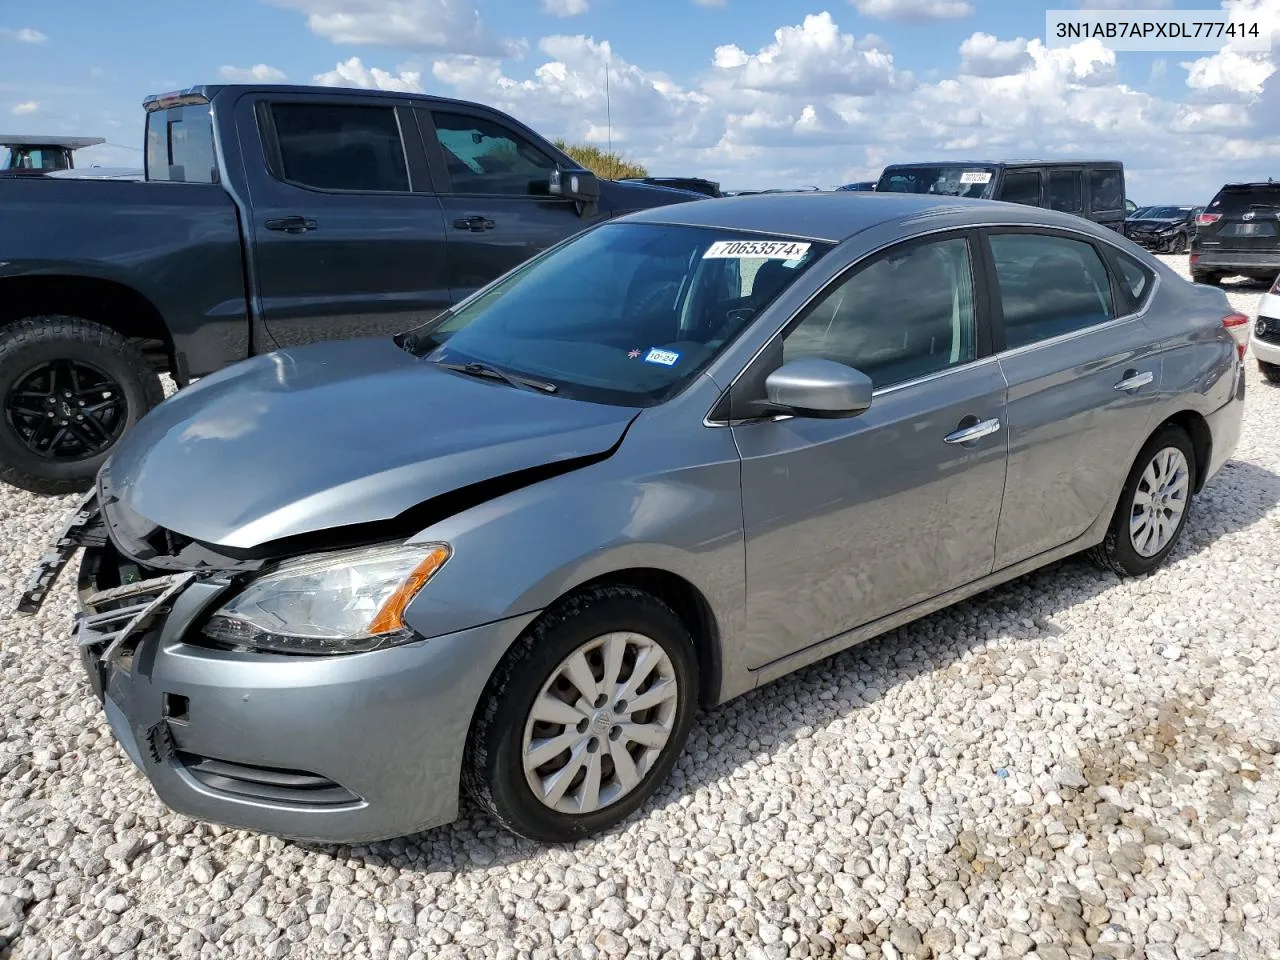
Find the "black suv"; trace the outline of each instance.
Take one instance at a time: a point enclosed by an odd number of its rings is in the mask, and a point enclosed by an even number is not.
[[[1196,219],[1205,208],[1197,206],[1180,205],[1176,206],[1157,206],[1143,208],[1127,218],[1124,225],[1124,235],[1131,240],[1154,252],[1177,254],[1185,253],[1196,232]]]
[[[1122,233],[1125,216],[1137,208],[1126,199],[1124,164],[1118,161],[1061,161],[1009,160],[964,162],[953,161],[897,164],[886,167],[875,187],[876,192],[898,192],[945,195],[999,200],[1073,213]]]
[[[1280,181],[1225,184],[1197,219],[1197,230],[1191,246],[1190,266],[1193,280],[1200,283],[1217,283],[1226,276],[1238,275],[1261,280],[1274,280],[1280,271]]]

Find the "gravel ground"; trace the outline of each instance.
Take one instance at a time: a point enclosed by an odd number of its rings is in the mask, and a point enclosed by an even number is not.
[[[1280,719],[1280,507],[1280,389],[1263,384],[1251,363],[1245,432],[1236,458],[1201,496],[1173,563],[1151,577],[1123,582],[1078,560],[1066,561],[829,660],[700,717],[670,785],[623,829],[570,847],[544,847],[513,839],[469,807],[460,823],[411,838],[361,847],[313,847],[206,825],[167,812],[115,744],[76,664],[67,633],[73,600],[65,582],[39,619],[11,617],[12,598],[69,504],[2,490],[0,504],[8,548],[0,582],[0,952],[16,958],[129,957],[767,957],[1100,957],[1125,958],[1280,957],[1280,779],[1276,767]],[[1252,315],[1259,287],[1231,287],[1236,306]]]

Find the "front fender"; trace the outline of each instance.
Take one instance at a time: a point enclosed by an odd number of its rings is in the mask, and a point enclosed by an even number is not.
[[[745,590],[744,534],[740,501],[740,465],[729,431],[700,428],[696,448],[702,462],[692,467],[679,454],[691,449],[674,438],[666,448],[646,442],[645,429],[633,427],[621,449],[609,460],[523,488],[435,523],[412,538],[412,542],[443,541],[451,544],[453,556],[406,610],[405,621],[422,636],[433,637],[543,609],[585,582],[634,567],[654,569],[680,576],[700,592],[709,605],[723,647],[727,649],[742,627]]]

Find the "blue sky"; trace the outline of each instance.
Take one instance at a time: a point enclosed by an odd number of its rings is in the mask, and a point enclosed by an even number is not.
[[[55,4],[17,4],[0,13],[0,130],[105,135],[114,147],[85,151],[81,159],[112,164],[137,163],[143,96],[169,88],[257,75],[302,83],[320,82],[417,90],[494,102],[551,136],[605,140],[604,63],[611,63],[614,144],[658,173],[710,175],[735,188],[812,183],[825,186],[872,175],[887,161],[942,156],[1104,155],[1121,157],[1132,170],[1130,195],[1162,201],[1200,201],[1227,176],[1280,175],[1280,126],[1272,119],[1274,54],[1110,53],[1097,48],[1048,52],[1042,47],[1045,5],[1022,0],[646,0],[226,0],[219,4],[128,0],[129,16],[99,0],[63,0]],[[1243,15],[1280,16],[1280,0],[1228,0]],[[1128,7],[1217,7],[1216,0],[1133,0]],[[1122,5],[1127,0],[1091,0],[1090,5]],[[1051,6],[1078,6],[1080,0],[1059,0]]]

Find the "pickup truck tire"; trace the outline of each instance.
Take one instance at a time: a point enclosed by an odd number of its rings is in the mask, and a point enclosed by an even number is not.
[[[0,403],[4,404],[0,425],[0,481],[40,494],[64,494],[87,490],[119,438],[165,397],[159,376],[141,352],[126,339],[103,325],[73,316],[54,315],[31,317],[0,327]]]

